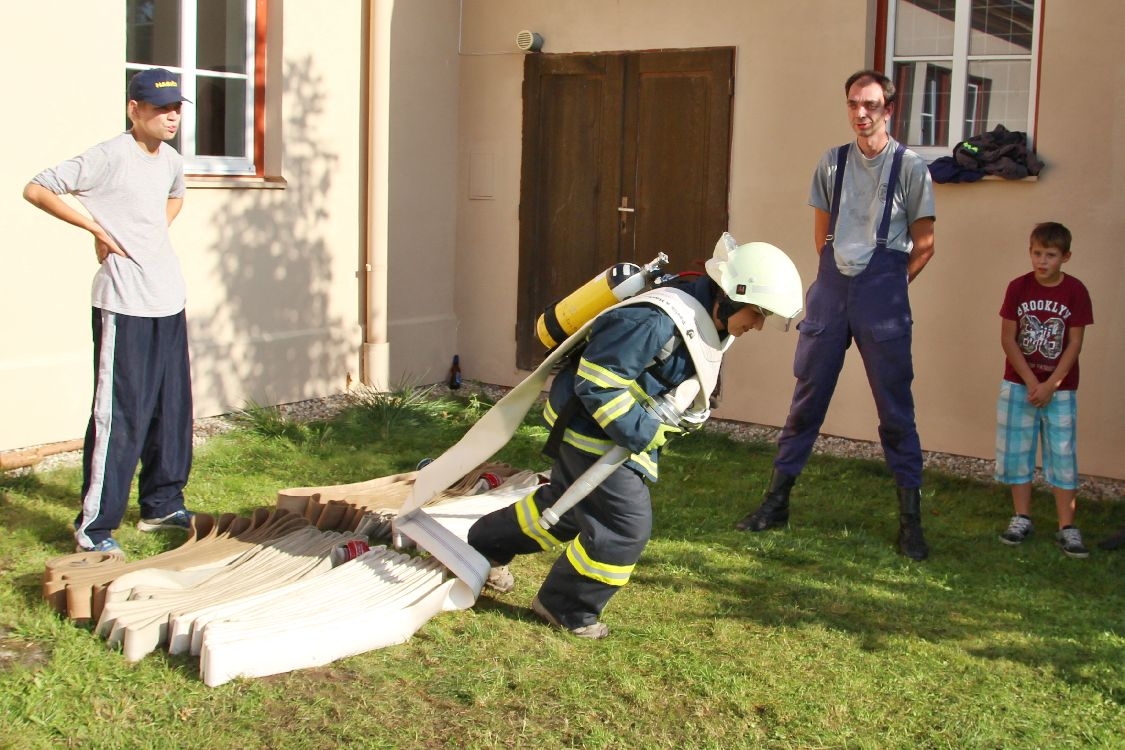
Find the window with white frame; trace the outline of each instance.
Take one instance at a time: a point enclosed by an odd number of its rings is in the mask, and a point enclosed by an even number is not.
[[[256,105],[255,88],[257,22],[258,0],[127,0],[126,78],[147,67],[163,67],[180,74],[184,95],[192,103],[185,106],[180,129],[173,144],[184,156],[186,172],[194,174],[233,175],[255,175],[261,167],[256,164],[255,134]]]
[[[892,135],[930,159],[948,154],[957,143],[1003,124],[1008,130],[1028,133],[1030,147],[1033,134],[1039,48],[1039,26],[1043,0],[887,0],[885,67],[899,92],[891,124]]]

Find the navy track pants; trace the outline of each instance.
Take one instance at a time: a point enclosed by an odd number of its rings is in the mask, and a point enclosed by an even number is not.
[[[92,315],[95,384],[92,408],[84,443],[82,505],[74,524],[77,543],[88,548],[106,539],[119,527],[127,509],[131,484],[139,460],[139,500],[142,518],[161,518],[184,507],[183,489],[187,482],[192,460],[192,404],[190,370],[185,313],[155,318],[129,316],[93,308]]]

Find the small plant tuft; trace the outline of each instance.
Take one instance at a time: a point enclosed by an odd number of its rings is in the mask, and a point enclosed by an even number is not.
[[[313,444],[323,444],[333,431],[328,423],[305,423],[284,414],[278,406],[263,406],[250,399],[245,402],[244,407],[232,413],[231,418],[236,424],[261,437],[269,439],[284,439],[296,445]]]
[[[352,390],[350,396],[359,420],[377,429],[383,438],[389,437],[391,430],[396,427],[417,426],[428,419],[440,416],[450,408],[449,400],[433,397],[434,385],[420,386],[408,383],[403,383],[386,392],[367,385],[361,385]]]

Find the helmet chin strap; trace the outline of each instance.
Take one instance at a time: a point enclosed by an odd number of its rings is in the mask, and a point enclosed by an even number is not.
[[[728,297],[725,293],[717,303],[716,313],[716,317],[722,325],[724,331],[728,330],[728,324],[729,318],[735,314],[745,306],[743,303],[737,303],[731,300],[729,296]]]

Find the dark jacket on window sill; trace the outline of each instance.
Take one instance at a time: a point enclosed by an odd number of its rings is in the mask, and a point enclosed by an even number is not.
[[[1039,174],[1043,166],[1034,153],[1028,149],[1026,133],[1010,131],[1002,125],[998,125],[991,131],[974,136],[960,143],[954,148],[953,156],[937,160],[934,164],[950,158],[959,169],[951,174],[955,178],[944,181],[970,181],[981,178],[967,174],[978,171],[982,176],[993,175],[1007,179],[1021,179]],[[945,177],[950,167],[947,163],[937,168]],[[935,181],[942,181],[935,175]]]

